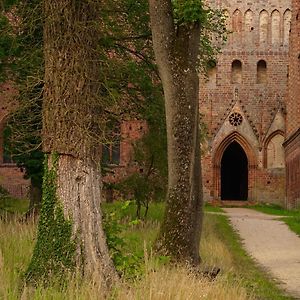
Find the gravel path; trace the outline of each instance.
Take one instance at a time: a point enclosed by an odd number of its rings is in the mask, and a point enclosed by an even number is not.
[[[258,212],[250,209],[242,208],[223,208],[228,214],[233,226],[241,236],[247,252],[269,271],[272,275],[272,276],[280,281],[282,287],[290,294],[300,300],[300,239],[295,233],[291,232],[286,224],[276,219],[278,217]]]

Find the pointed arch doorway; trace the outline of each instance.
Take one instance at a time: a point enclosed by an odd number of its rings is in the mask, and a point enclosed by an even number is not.
[[[221,161],[221,200],[248,200],[248,161],[247,156],[245,152],[238,142],[234,141],[229,144],[223,153]]]
[[[256,201],[256,196],[255,190],[256,186],[256,179],[257,161],[255,152],[247,139],[238,132],[234,131],[221,141],[221,143],[215,148],[213,158],[213,181],[214,188],[213,193],[215,200],[241,200]]]

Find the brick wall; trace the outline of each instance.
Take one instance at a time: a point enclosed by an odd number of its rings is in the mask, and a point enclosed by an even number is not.
[[[11,82],[7,82],[0,85],[0,185],[6,189],[12,196],[19,198],[24,198],[28,197],[29,184],[30,184],[29,180],[23,179],[24,173],[14,164],[7,164],[3,163],[3,131],[7,117],[11,111],[15,108],[15,103],[14,99],[17,94],[16,90]]]
[[[289,95],[287,103],[287,121],[286,140],[284,144],[285,148],[287,174],[286,179],[287,191],[286,195],[287,205],[290,208],[300,207],[300,1],[292,0],[292,16],[290,40],[289,73]]]
[[[290,1],[240,1],[236,0],[228,1],[211,1],[212,6],[225,9],[229,17],[227,21],[228,28],[232,33],[218,58],[215,70],[210,70],[207,78],[201,77],[200,82],[200,108],[207,131],[207,140],[202,146],[204,154],[202,163],[203,167],[203,182],[206,201],[220,199],[220,189],[221,183],[220,172],[222,156],[227,146],[233,141],[237,141],[242,147],[248,157],[248,200],[283,203],[285,195],[285,175],[283,155],[283,146],[275,142],[283,140],[285,128],[285,109],[287,93],[288,71],[288,51],[289,19],[291,18]],[[234,126],[230,123],[229,116],[235,112],[243,118],[241,125]],[[276,164],[268,164],[267,160],[271,161],[271,154],[282,158],[272,157]]]

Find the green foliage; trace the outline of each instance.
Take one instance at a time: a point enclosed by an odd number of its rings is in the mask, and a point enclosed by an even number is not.
[[[295,216],[299,215],[299,210],[287,210],[285,209],[281,206],[276,204],[268,203],[259,203],[259,204],[248,206],[248,208],[254,209],[261,212],[268,214],[282,216]]]
[[[72,235],[72,221],[65,219],[62,207],[56,195],[56,183],[57,179],[56,170],[59,157],[57,154],[52,154],[51,158],[52,162],[52,168],[48,169],[48,156],[45,157],[44,168],[45,168],[43,186],[43,196],[41,212],[38,227],[37,241],[30,264],[25,275],[26,280],[34,283],[39,281],[45,283],[54,277],[59,277],[63,278],[66,272],[73,270],[75,265],[74,256],[76,248],[74,238]]]
[[[184,26],[192,26],[196,24],[201,28],[200,38],[199,61],[198,68],[205,72],[209,69],[211,61],[215,61],[216,57],[220,50],[220,48],[226,41],[228,32],[226,29],[226,17],[223,10],[215,9],[210,8],[208,5],[201,0],[172,0],[174,16],[174,22],[177,27]]]
[[[186,23],[196,23],[196,22],[201,24],[207,22],[207,11],[204,7],[204,4],[202,0],[190,0],[186,1],[182,0],[173,0],[172,2],[175,22],[179,25]]]
[[[282,218],[282,219],[289,227],[289,228],[299,236],[300,236],[300,211],[298,211],[298,215],[291,217]]]
[[[130,201],[127,201],[121,204],[123,205],[117,209],[115,206],[112,210],[104,212],[103,222],[104,226],[104,230],[106,234],[107,242],[111,257],[113,261],[117,271],[123,276],[128,279],[133,278],[141,274],[142,270],[143,256],[132,251],[130,251],[130,247],[122,235],[122,233],[128,229],[128,228],[139,224],[138,220],[133,220],[125,222],[121,222],[121,216],[127,215],[128,208],[130,204]]]
[[[28,209],[29,203],[27,199],[19,199],[12,197],[8,195],[4,195],[4,197],[1,193],[0,198],[0,210],[4,211],[2,212],[15,213],[25,213]]]
[[[204,210],[207,212],[211,212],[224,213],[224,210],[221,208],[217,206],[214,206],[206,202],[205,202],[204,206]]]

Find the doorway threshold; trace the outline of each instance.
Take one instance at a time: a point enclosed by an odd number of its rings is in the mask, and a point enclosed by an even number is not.
[[[246,200],[212,200],[214,201],[209,201],[210,204],[214,206],[229,207],[239,207],[255,205],[256,203],[257,202]]]

